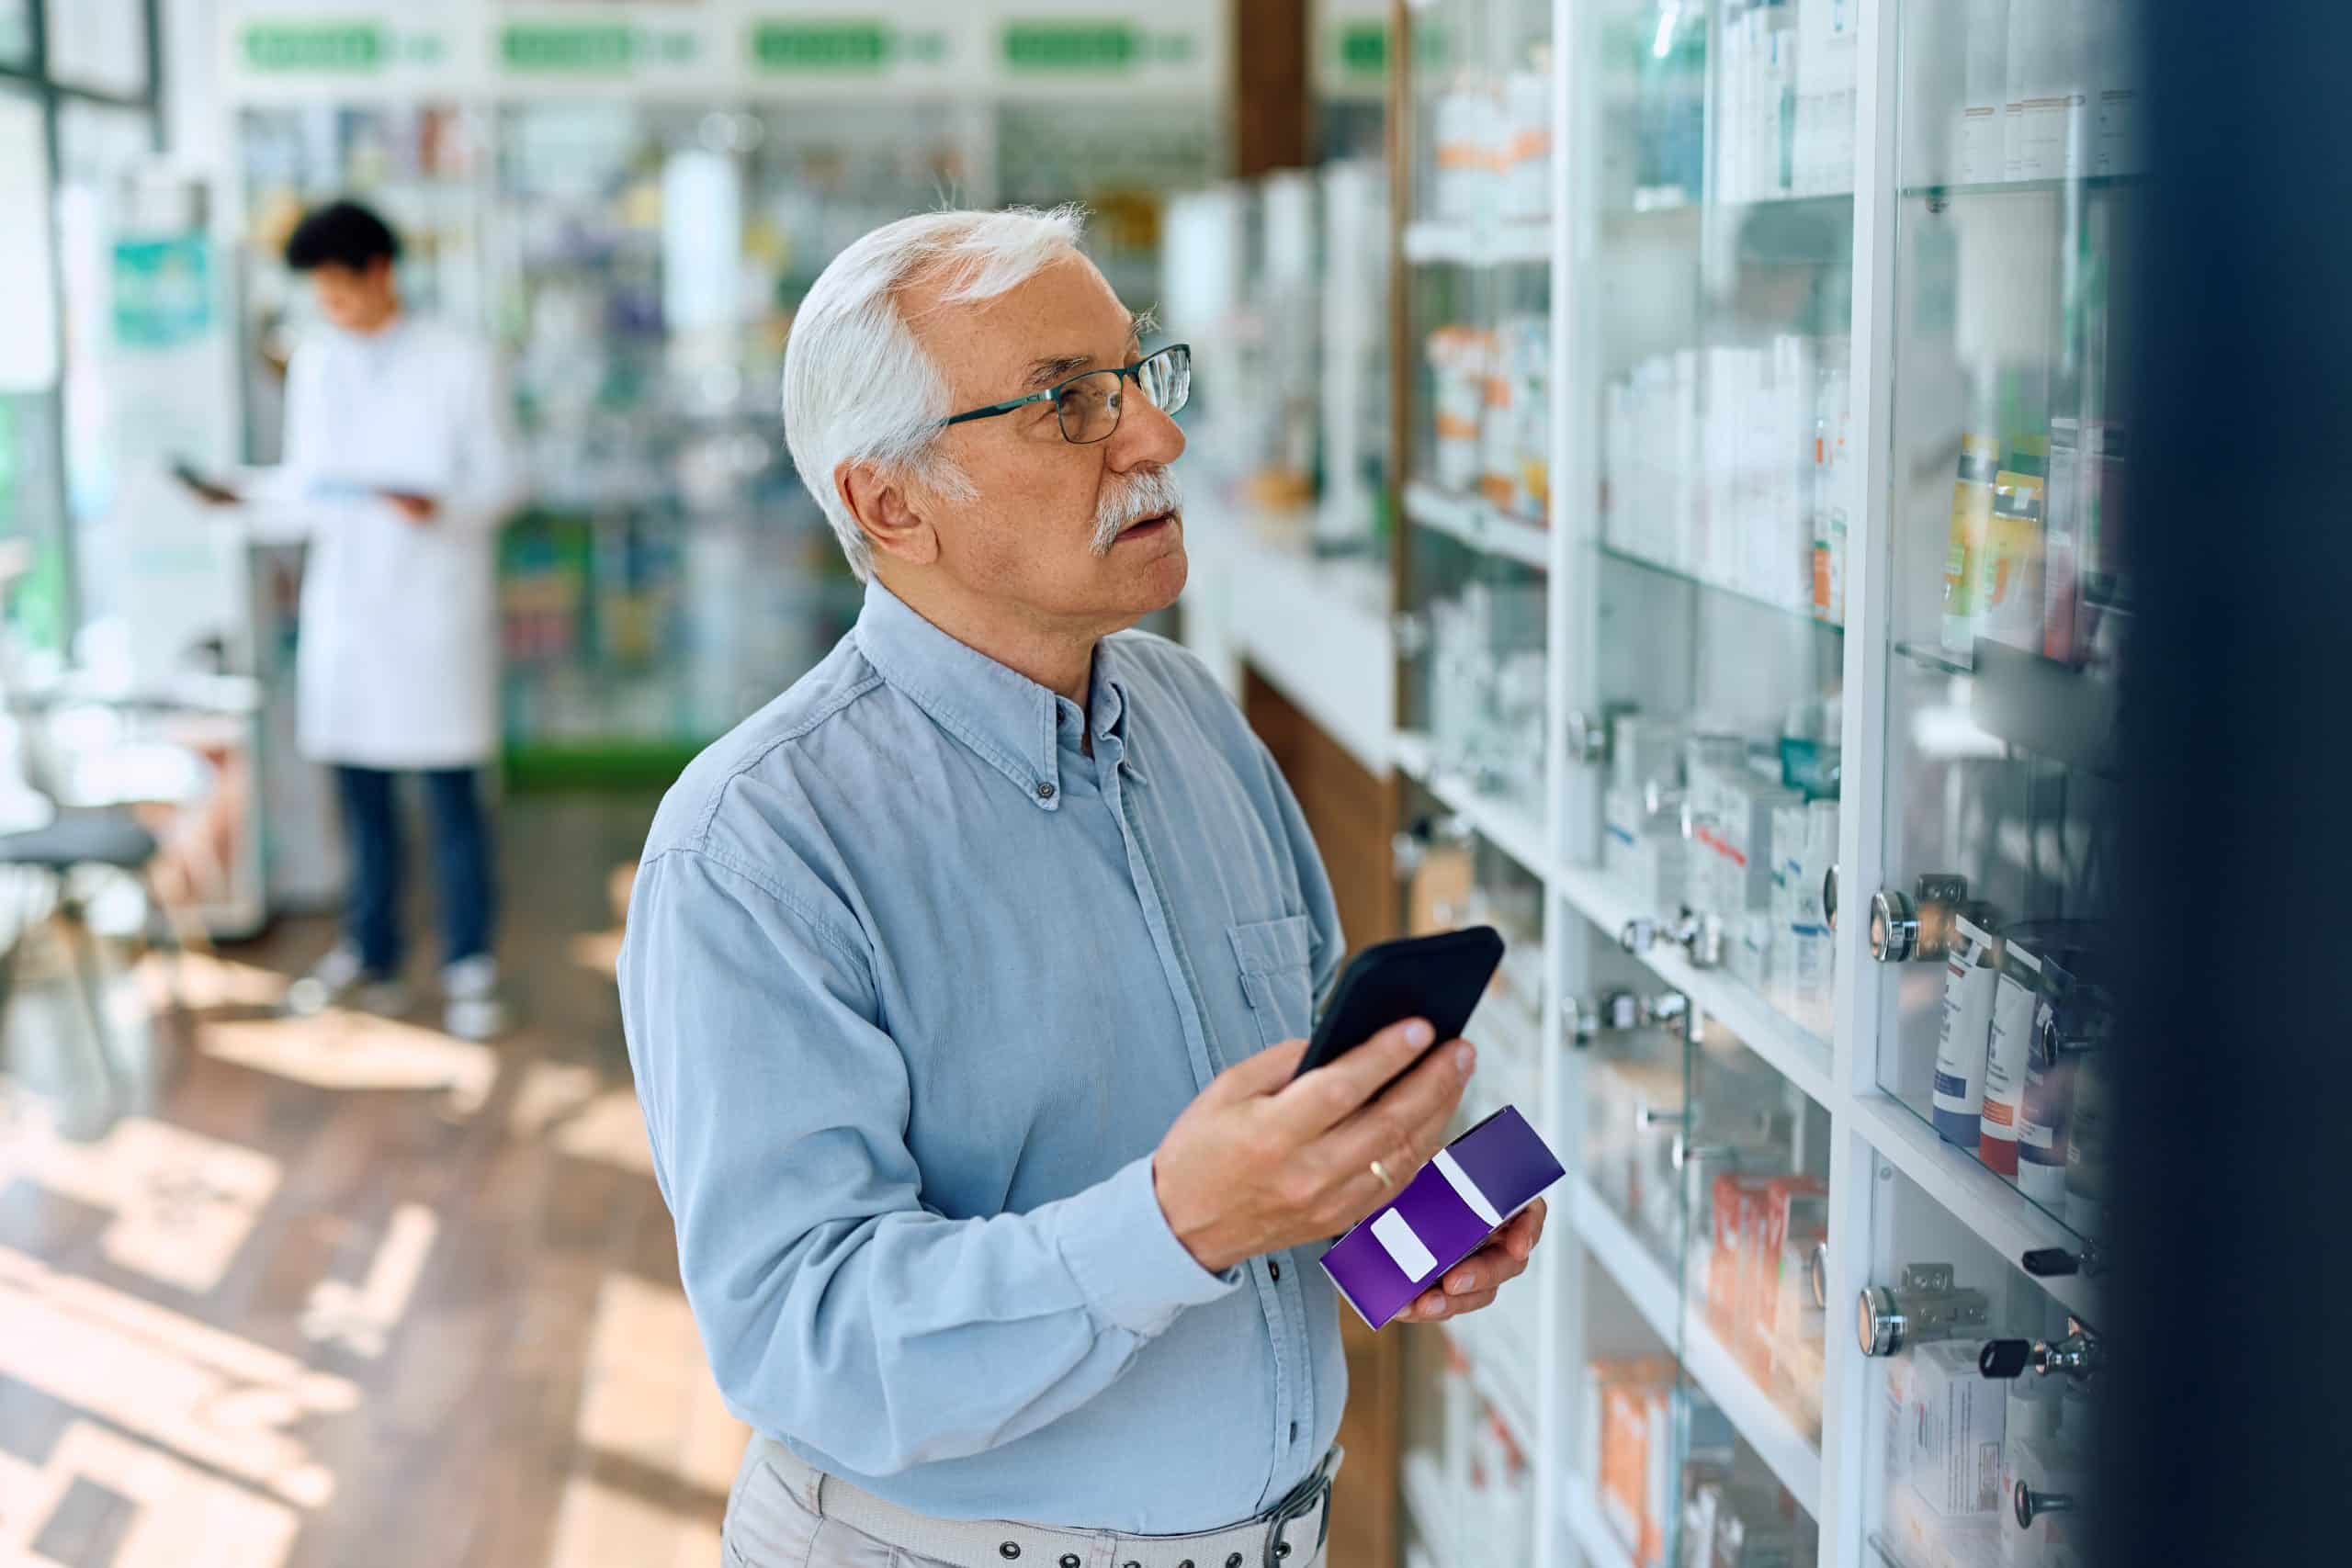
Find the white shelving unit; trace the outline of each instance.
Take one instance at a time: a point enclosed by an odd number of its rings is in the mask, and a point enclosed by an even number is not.
[[[1467,225],[1435,221],[1417,221],[1406,227],[1403,239],[1404,258],[1412,265],[1447,264],[1473,267],[1488,267],[1545,262],[1550,258],[1552,241],[1550,225],[1539,220]]]
[[[1450,536],[1478,549],[1538,569],[1548,569],[1552,552],[1548,531],[1540,525],[1502,511],[1481,497],[1451,493],[1425,481],[1408,481],[1404,491],[1404,510],[1409,522]]]
[[[2043,825],[1999,819],[1974,769],[2092,767],[2081,750],[2001,728],[1999,671],[1936,623],[1951,479],[1964,378],[2002,378],[2001,483],[2039,481],[2031,426],[2108,420],[2096,335],[2054,344],[2099,302],[2077,275],[2129,226],[2103,219],[2146,177],[2138,171],[1985,180],[1911,166],[1946,155],[1944,130],[1905,118],[1958,112],[1964,8],[1899,0],[1788,8],[1798,28],[1852,27],[1826,47],[1850,50],[1851,102],[1796,106],[1801,125],[1851,116],[1851,168],[1777,175],[1716,122],[1728,103],[1770,124],[1735,80],[1736,4],[1598,6],[1552,0],[1550,48],[1512,56],[1502,72],[1541,58],[1552,73],[1555,218],[1549,224],[1408,220],[1399,235],[1410,324],[1394,354],[1414,367],[1431,326],[1528,309],[1532,263],[1546,267],[1552,308],[1550,515],[1539,524],[1423,480],[1414,453],[1396,454],[1405,520],[1468,551],[1458,581],[1541,583],[1550,671],[1548,772],[1541,811],[1479,789],[1437,749],[1407,684],[1387,752],[1396,770],[1546,889],[1540,1124],[1570,1168],[1533,1272],[1548,1331],[1535,1367],[1474,1366],[1474,1382],[1527,1439],[1536,1475],[1538,1568],[1631,1568],[1632,1554],[1605,1520],[1580,1426],[1585,1367],[1598,1347],[1645,1330],[1818,1527],[1820,1563],[1852,1568],[1890,1561],[1891,1502],[1875,1469],[1884,1450],[1885,1394],[1851,1327],[1857,1294],[1915,1261],[1948,1260],[1991,1299],[1992,1331],[2057,1337],[2068,1314],[2096,1325],[2101,1302],[2084,1214],[2043,1191],[2041,1203],[1928,1123],[1918,1042],[1935,1031],[1941,971],[1872,960],[1871,895],[1951,863],[1971,873],[1971,895],[2038,916],[2052,912]],[[1562,1002],[1638,974],[1707,1021],[1709,1072],[1727,1034],[1786,1089],[1768,1108],[1826,1189],[1826,1357],[1817,1440],[1717,1337],[1693,1292],[1581,1172],[1590,1064],[1570,1037]],[[1813,697],[1826,715],[1811,739],[1843,753],[1835,860],[1850,915],[1834,929],[1835,987],[1810,1028],[1750,985],[1668,942],[1626,955],[1617,938],[1630,920],[1662,915],[1595,851],[1606,764],[1571,757],[1571,716],[1607,713],[1626,683],[1701,684],[1697,661],[1714,659],[1705,699],[1754,711],[1759,689]],[[1660,356],[1693,349],[1720,401],[1740,366],[1702,362],[1757,342],[1702,323],[1734,303],[1788,312],[1792,363],[1815,378],[1804,443],[1829,449],[1832,397],[1852,420],[1833,495],[1851,502],[1836,538],[1843,603],[1824,614],[1773,561],[1652,532],[1602,510],[1641,499],[1611,430],[1647,431],[1632,403],[1608,426],[1608,397],[1673,387]],[[1701,176],[1678,184],[1628,172],[1626,146],[1601,147],[1608,116],[1629,113],[1626,60],[1688,58],[1695,42],[1705,59],[1690,103]],[[1395,17],[1481,50],[1524,18],[1512,0],[1407,0]],[[1747,245],[1766,274],[1797,255],[1834,281],[1805,303],[1756,302],[1732,286]],[[2057,656],[2031,651],[2052,714],[2081,716],[2098,692]],[[1768,478],[1717,501],[1714,526],[1784,527]],[[1894,314],[1926,279],[1970,293],[1926,328]],[[1405,1476],[1408,1508],[1426,1525],[1445,1505],[1434,1469]],[[1600,1326],[1589,1288],[1603,1278],[1639,1322]],[[1720,456],[1699,442],[1647,461],[1671,479]],[[1648,76],[1643,113],[1673,113],[1672,80]],[[2130,154],[2104,120],[2086,130],[2099,159]],[[2037,343],[2076,380],[2027,378]],[[1646,119],[1641,158],[1674,141]],[[1430,439],[1421,408],[1406,414],[1408,442]],[[1414,564],[1396,608],[1417,615]],[[1415,136],[1433,123],[1408,90]],[[2065,483],[2052,457],[2041,500]]]

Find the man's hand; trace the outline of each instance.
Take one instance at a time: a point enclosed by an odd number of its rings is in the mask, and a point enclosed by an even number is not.
[[[1545,1224],[1546,1205],[1540,1198],[1517,1215],[1488,1243],[1444,1275],[1437,1285],[1407,1305],[1396,1316],[1396,1321],[1439,1322],[1491,1305],[1501,1284],[1523,1273]]]
[[[390,502],[413,524],[423,525],[432,522],[438,513],[438,502],[430,496],[412,492],[388,491],[381,493]]]
[[[1291,1081],[1307,1043],[1295,1040],[1263,1051],[1218,1076],[1180,1116],[1156,1152],[1153,1164],[1156,1196],[1173,1233],[1203,1268],[1217,1274],[1251,1257],[1339,1235],[1374,1211],[1436,1154],[1475,1064],[1475,1050],[1464,1041],[1428,1051],[1433,1031],[1424,1020],[1396,1023],[1332,1064]],[[1409,1066],[1410,1070],[1384,1095],[1381,1087]],[[1389,1176],[1385,1184],[1372,1168],[1375,1159]]]

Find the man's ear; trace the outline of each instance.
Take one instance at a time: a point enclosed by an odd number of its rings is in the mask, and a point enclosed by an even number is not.
[[[836,468],[834,478],[842,498],[875,551],[913,566],[929,566],[938,558],[939,542],[920,499],[911,493],[903,480],[865,463],[844,462]]]

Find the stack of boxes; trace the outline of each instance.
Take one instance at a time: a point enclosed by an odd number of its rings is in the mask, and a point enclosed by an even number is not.
[[[1843,367],[1846,345],[1783,333],[1764,347],[1723,346],[1675,352],[1643,362],[1607,390],[1604,406],[1604,536],[1611,548],[1686,577],[1797,613],[1841,621],[1843,591],[1831,597],[1816,589],[1816,556],[1852,513],[1843,428],[1850,416]]]
[[[1726,0],[1720,12],[1715,187],[1719,202],[1747,203],[1792,197],[1847,193],[1854,188],[1859,0]]]
[[[1431,124],[1434,165],[1430,216],[1449,221],[1534,222],[1550,215],[1552,133],[1549,75],[1544,71],[1521,71],[1496,79],[1464,75],[1435,98]]]
[[[1710,1326],[1772,1398],[1808,1431],[1819,1435],[1826,1337],[1825,1313],[1812,1300],[1809,1280],[1811,1253],[1826,1238],[1826,1187],[1816,1178],[1800,1173],[1768,1177],[1724,1171],[1713,1183],[1702,1287]]]
[[[1644,909],[1669,918],[1685,910],[1717,918],[1724,927],[1725,963],[1736,976],[1817,1035],[1828,1033],[1836,973],[1822,889],[1837,854],[1839,807],[1835,799],[1813,799],[1757,767],[1747,740],[1735,734],[1699,734],[1666,720],[1629,712],[1611,717],[1611,773],[1604,795],[1602,864]]]
[[[1542,525],[1548,522],[1550,430],[1550,317],[1538,311],[1507,316],[1493,332],[1455,324],[1434,327],[1425,339],[1424,353],[1431,376],[1434,434],[1430,478],[1441,488],[1458,494],[1477,493],[1493,507],[1521,521]]]

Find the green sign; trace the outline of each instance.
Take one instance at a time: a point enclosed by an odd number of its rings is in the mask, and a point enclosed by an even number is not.
[[[243,38],[245,61],[256,72],[369,73],[382,69],[389,52],[383,28],[376,23],[257,24],[247,28]]]
[[[1351,23],[1341,30],[1339,39],[1340,61],[1343,72],[1350,76],[1385,77],[1387,68],[1388,36],[1385,23],[1374,20]]]
[[[754,27],[752,53],[761,70],[775,73],[864,73],[879,72],[892,57],[896,41],[890,30],[878,23],[853,21],[814,21],[807,22],[763,22]]]
[[[620,24],[513,23],[506,26],[500,35],[500,57],[506,70],[521,74],[623,75],[647,64],[691,64],[697,54],[695,36],[690,31],[641,29]]]
[[[1038,73],[1087,74],[1120,74],[1131,73],[1154,61],[1181,62],[1193,58],[1194,39],[1188,34],[1148,34],[1128,23],[1106,21],[1091,23],[1012,22],[1006,25],[1001,36],[1003,59],[1011,71]]]

